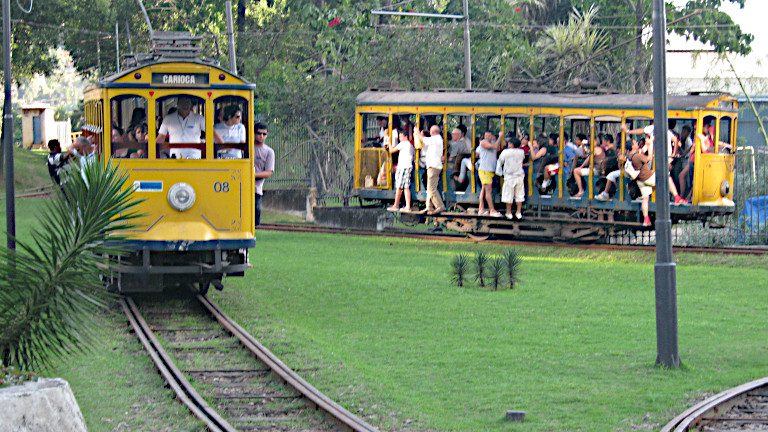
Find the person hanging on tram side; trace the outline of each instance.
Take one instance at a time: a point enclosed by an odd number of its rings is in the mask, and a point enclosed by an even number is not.
[[[635,180],[640,189],[642,199],[641,208],[643,215],[643,227],[651,226],[651,222],[649,216],[649,208],[650,196],[655,188],[656,184],[656,175],[655,171],[651,169],[648,163],[650,157],[643,155],[640,150],[632,152],[629,156],[633,169],[639,172]],[[674,204],[677,205],[687,204],[687,201],[680,196],[671,177],[668,177],[669,186],[669,190],[674,197]]]
[[[414,135],[423,143],[423,152],[425,156],[425,165],[427,173],[427,191],[426,208],[425,210],[427,214],[435,215],[445,211],[445,207],[438,189],[438,184],[442,170],[445,157],[444,154],[444,143],[441,134],[441,128],[437,125],[432,125],[429,131],[430,135],[428,138],[417,126],[414,131]]]
[[[48,168],[49,174],[52,180],[60,189],[66,198],[66,196],[62,184],[61,176],[65,167],[74,155],[70,153],[63,154],[60,143],[58,139],[50,139],[47,145],[50,153],[47,157],[46,163]]]
[[[387,210],[396,211],[411,212],[411,193],[410,186],[414,162],[415,148],[408,139],[407,131],[399,131],[399,143],[395,146],[390,146],[389,150],[391,154],[399,153],[399,161],[395,175],[395,187],[396,191],[394,204]],[[400,199],[403,194],[405,195],[405,207],[399,208]]]
[[[507,143],[507,148],[501,152],[497,162],[496,174],[504,178],[501,196],[502,201],[506,206],[506,218],[510,220],[514,218],[518,220],[522,220],[522,205],[525,199],[524,177],[523,164],[527,160],[527,156],[521,148],[521,141],[513,136]],[[516,203],[516,212],[513,216],[512,209],[512,202]]]
[[[493,200],[492,191],[493,179],[495,175],[498,146],[502,138],[500,135],[499,140],[490,141],[486,138],[496,138],[492,133],[486,131],[486,136],[475,150],[478,157],[479,166],[478,167],[478,173],[481,185],[478,214],[480,216],[486,216],[501,217],[501,213],[495,210]],[[485,210],[485,202],[488,206],[488,210]]]

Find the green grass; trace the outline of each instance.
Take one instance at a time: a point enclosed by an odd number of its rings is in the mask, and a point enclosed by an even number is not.
[[[678,270],[678,305],[682,370],[665,370],[655,367],[656,343],[652,253],[611,253],[548,248],[523,249],[522,276],[514,291],[493,292],[475,287],[459,288],[450,283],[450,259],[459,251],[472,252],[477,246],[387,238],[260,232],[255,253],[250,258],[255,268],[243,279],[228,279],[226,291],[213,294],[233,317],[267,344],[286,341],[291,345],[276,344],[275,349],[293,368],[322,365],[308,380],[382,429],[561,431],[566,430],[603,431],[659,428],[697,398],[764,376],[768,365],[764,308],[756,307],[756,299],[762,298],[768,275],[764,258],[681,255]],[[526,410],[527,422],[514,424],[503,421],[506,410]],[[501,247],[482,245],[491,254],[501,254]]]
[[[51,181],[46,164],[47,151],[34,151],[16,147],[14,149],[14,185],[17,194],[21,193],[25,190],[41,186],[47,186],[51,184]],[[0,195],[5,196],[5,170],[0,178]]]
[[[684,368],[669,371],[654,366],[656,347],[653,269],[655,254],[529,247],[522,248],[521,280],[514,291],[479,289],[473,281],[460,289],[450,282],[450,261],[458,252],[472,253],[479,248],[498,256],[504,248],[488,244],[452,244],[405,239],[261,231],[250,259],[254,267],[245,278],[227,278],[225,291],[210,294],[241,324],[296,369],[310,368],[301,375],[334,399],[383,430],[499,431],[577,431],[656,430],[699,398],[766,375],[768,364],[764,307],[759,303],[768,282],[767,258],[686,254],[676,254],[680,352]],[[201,430],[199,424],[170,395],[122,317],[107,314],[92,358],[80,354],[43,373],[69,380],[91,430]],[[17,200],[17,231],[23,239],[44,199]],[[526,410],[528,420],[519,424],[504,421],[506,410]]]

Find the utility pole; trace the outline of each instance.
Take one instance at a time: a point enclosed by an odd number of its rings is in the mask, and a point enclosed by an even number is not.
[[[231,0],[227,0],[225,4],[227,24],[228,36],[228,45],[230,65],[230,70],[232,74],[237,75],[235,44],[233,31],[232,5]]]
[[[464,51],[465,63],[465,89],[472,89],[471,64],[470,34],[469,17],[468,12],[469,14],[468,0],[463,0],[464,26],[464,45],[465,53]]]
[[[16,233],[15,226],[15,197],[14,174],[13,143],[13,120],[11,90],[12,81],[11,60],[11,35],[10,12],[10,0],[3,0],[3,43],[4,65],[4,96],[3,121],[2,130],[4,151],[6,192],[7,238],[7,248],[14,251],[16,247],[15,237]]]
[[[655,224],[657,261],[655,267],[655,291],[656,313],[657,349],[656,364],[671,368],[678,368],[680,364],[678,341],[676,292],[676,265],[673,260],[671,237],[671,219],[669,203],[669,191],[668,180],[669,176],[668,157],[668,112],[666,78],[666,16],[664,0],[653,0],[653,80],[654,126],[656,182],[656,220]]]

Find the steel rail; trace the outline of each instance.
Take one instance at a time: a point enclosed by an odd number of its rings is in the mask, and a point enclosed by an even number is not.
[[[722,392],[703,401],[691,407],[676,417],[661,429],[661,432],[682,432],[689,431],[691,427],[696,428],[702,421],[707,420],[703,417],[718,408],[749,392],[764,386],[768,386],[768,377],[744,384]],[[749,422],[749,419],[739,419],[739,421]]]
[[[197,295],[198,300],[215,318],[219,323],[241,341],[240,342],[281,378],[314,404],[328,413],[355,432],[379,432],[374,427],[350,412],[329,398],[303,379],[254,338],[234,321],[221,311],[219,307],[205,296]]]
[[[180,401],[185,404],[194,415],[203,421],[211,432],[236,432],[237,430],[219,415],[214,409],[210,407],[196,391],[170,358],[152,332],[150,328],[140,313],[134,301],[130,297],[121,298],[121,305],[131,325],[163,377],[176,394]]]
[[[258,229],[275,231],[321,233],[343,234],[352,235],[397,237],[428,240],[451,242],[477,243],[478,241],[462,235],[452,234],[431,234],[414,232],[410,233],[404,230],[390,231],[380,231],[323,227],[310,225],[272,224],[260,224]],[[498,239],[496,240],[487,240],[494,244],[518,246],[535,246],[592,250],[621,251],[641,251],[654,252],[654,246],[604,244],[568,244],[533,241]],[[673,252],[738,255],[768,255],[768,247],[746,247],[712,248],[681,246],[673,246]]]

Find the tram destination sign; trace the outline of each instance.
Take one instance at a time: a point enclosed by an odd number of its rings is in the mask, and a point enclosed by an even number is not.
[[[192,73],[188,74],[178,73],[156,73],[152,72],[152,84],[155,85],[182,86],[207,86],[209,83],[209,75],[206,73]]]

